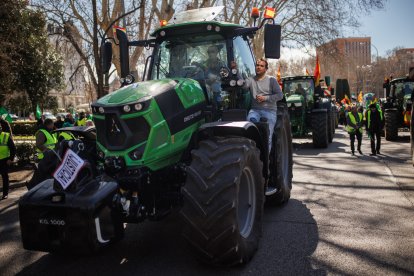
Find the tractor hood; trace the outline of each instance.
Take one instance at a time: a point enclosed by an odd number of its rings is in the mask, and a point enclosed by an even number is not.
[[[304,101],[304,97],[302,95],[294,94],[289,96],[288,96],[286,100],[288,104],[289,103],[303,103]]]
[[[174,89],[178,82],[177,80],[165,79],[160,80],[155,80],[137,83],[132,84],[124,87],[99,99],[95,104],[100,105],[120,105],[130,103],[143,101],[148,99],[148,97],[153,97],[162,93],[166,91]]]

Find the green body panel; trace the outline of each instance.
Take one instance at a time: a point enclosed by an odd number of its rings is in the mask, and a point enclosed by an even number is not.
[[[293,95],[288,96],[286,100],[289,108],[289,112],[291,125],[292,135],[296,137],[304,136],[308,131],[309,131],[307,126],[306,125],[306,119],[305,121],[306,112],[305,101],[304,96],[296,94],[291,94]]]
[[[180,80],[179,88],[175,90],[177,90],[177,94],[186,109],[194,105],[195,104],[205,101],[205,97],[203,93],[202,92],[200,93],[201,88],[199,82],[191,79],[177,79]]]
[[[160,80],[156,80],[137,83],[132,84],[119,89],[99,99],[96,103],[106,105],[113,106],[131,103],[138,101],[143,98],[150,96],[152,96],[158,92],[158,91],[154,89],[154,84],[158,84],[160,86],[167,85],[174,80],[168,79],[162,79]]]
[[[139,112],[133,112],[119,116],[123,119],[142,116],[148,124],[150,129],[149,135],[146,141],[137,144],[129,148],[118,151],[110,151],[98,142],[98,148],[104,153],[105,157],[116,156],[123,156],[127,167],[148,167],[150,170],[155,171],[178,162],[183,152],[187,148],[193,133],[197,131],[199,127],[205,120],[201,119],[195,123],[172,135],[168,125],[154,97],[160,92],[156,88],[176,81],[175,90],[185,109],[205,101],[205,97],[202,89],[196,80],[182,78],[173,80],[168,79],[148,81],[140,83],[136,83],[120,89],[98,100],[97,103],[104,106],[121,106],[139,101],[141,99],[151,99],[149,107]],[[141,146],[145,146],[142,158],[138,160],[132,160],[128,154]],[[95,115],[93,120],[104,120],[104,115]]]

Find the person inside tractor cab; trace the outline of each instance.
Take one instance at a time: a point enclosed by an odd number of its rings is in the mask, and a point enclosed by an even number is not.
[[[220,102],[221,94],[221,78],[219,73],[221,68],[226,66],[225,62],[221,60],[219,56],[221,45],[210,45],[207,50],[208,59],[201,63],[195,62],[191,64],[198,66],[203,69],[206,82],[208,86],[208,91],[216,103]]]
[[[297,86],[296,91],[295,89],[295,94],[299,94],[300,95],[305,96],[305,92],[306,94],[304,87],[303,89],[302,84],[299,83]]]
[[[410,89],[410,86],[407,82],[404,87],[403,94],[406,95],[411,95],[412,89]]]

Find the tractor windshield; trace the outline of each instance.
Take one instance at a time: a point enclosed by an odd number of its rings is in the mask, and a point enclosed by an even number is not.
[[[314,91],[314,84],[313,79],[296,79],[292,80],[284,80],[283,83],[283,93],[288,96],[290,95],[297,94],[302,95],[307,101],[311,101],[313,99]]]
[[[152,79],[172,78],[176,77],[191,78],[199,81],[211,79],[215,78],[219,76],[219,71],[222,66],[227,66],[227,59],[226,44],[224,39],[221,35],[215,34],[210,36],[202,35],[191,35],[187,36],[173,37],[162,42],[155,56],[155,60],[152,72]]]
[[[411,82],[406,81],[402,82],[397,82],[392,85],[392,95],[396,95],[398,97],[404,97],[411,96],[411,94],[414,88],[414,82]]]

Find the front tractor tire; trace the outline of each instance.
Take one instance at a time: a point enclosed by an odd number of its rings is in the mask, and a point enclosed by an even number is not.
[[[187,169],[187,179],[182,191],[184,203],[181,214],[184,220],[183,236],[195,250],[202,261],[211,264],[229,266],[248,262],[253,256],[257,249],[262,229],[262,222],[264,198],[264,180],[262,174],[262,162],[260,158],[260,153],[253,141],[246,138],[217,138],[208,140],[200,141],[199,148],[192,151],[192,163]]]
[[[396,109],[387,109],[384,114],[385,120],[385,139],[388,141],[394,141],[398,139],[398,126],[400,125],[398,121],[398,110]]]

